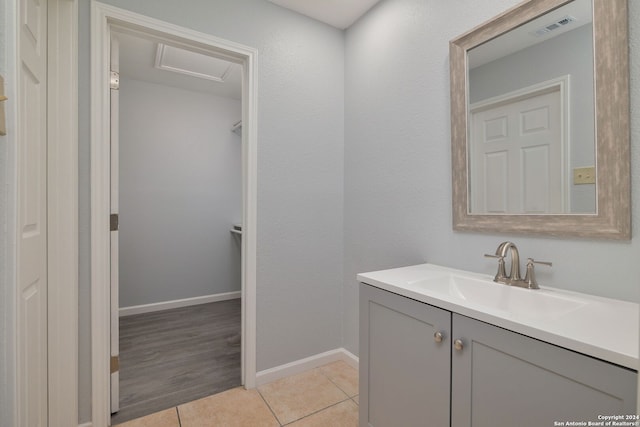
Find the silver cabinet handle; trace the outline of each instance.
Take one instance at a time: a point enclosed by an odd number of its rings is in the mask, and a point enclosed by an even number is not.
[[[439,343],[443,341],[444,339],[444,334],[440,331],[438,331],[434,333],[434,338],[435,342]]]
[[[461,351],[463,349],[464,345],[462,340],[460,339],[456,339],[454,342],[454,347],[457,351]]]

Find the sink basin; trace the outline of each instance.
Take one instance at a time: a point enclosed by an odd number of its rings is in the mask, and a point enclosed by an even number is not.
[[[464,301],[470,304],[477,305],[489,310],[495,310],[511,314],[516,317],[524,316],[529,317],[558,317],[563,316],[585,306],[589,302],[567,295],[562,295],[557,292],[545,289],[532,290],[515,287],[493,282],[492,280],[449,273],[436,277],[408,282],[409,286],[423,290],[438,293],[453,300]]]

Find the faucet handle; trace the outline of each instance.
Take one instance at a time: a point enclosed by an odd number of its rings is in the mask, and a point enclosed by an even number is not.
[[[528,258],[527,263],[526,274],[524,280],[530,289],[539,289],[539,287],[535,277],[534,264],[539,264],[548,266],[552,267],[552,262],[540,261],[535,260],[531,258]]]
[[[505,283],[506,276],[506,272],[504,258],[506,258],[502,255],[486,254],[484,254],[485,257],[492,258],[497,258],[498,260],[498,269],[494,279],[495,282]]]
[[[539,264],[548,266],[552,266],[552,262],[542,261],[535,260],[531,258],[528,258],[527,260],[528,264],[530,262],[534,264]]]

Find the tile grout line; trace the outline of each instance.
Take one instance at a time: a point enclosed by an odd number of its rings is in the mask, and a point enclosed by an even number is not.
[[[267,406],[270,412],[271,412],[279,426],[282,427],[283,425],[265,398],[262,394],[258,387],[256,387],[256,391]]]
[[[351,396],[344,390],[322,369],[325,365],[319,367],[309,370],[308,372],[315,370],[319,370],[323,377],[324,377],[339,390],[344,394],[345,398],[339,401],[301,417],[285,423],[283,423],[278,417],[267,400],[258,388],[255,389],[272,414],[279,427],[288,426],[299,421],[317,414],[330,408],[346,402],[350,400],[359,408],[359,404],[354,399],[360,395],[358,394]],[[181,416],[180,418],[179,404],[173,408],[175,408],[178,421],[178,426],[182,427]]]
[[[311,416],[325,410],[337,405],[345,402],[349,400],[352,400],[348,393],[336,384],[332,379],[332,378],[327,375],[322,368],[329,364],[324,364],[326,365],[319,366],[305,372],[310,372],[315,370],[320,372],[324,377],[346,396],[346,399],[340,401],[320,409],[304,416],[296,419],[285,424],[281,424],[281,427],[284,426],[289,425],[296,422]],[[358,405],[354,400],[354,404]]]
[[[323,408],[299,418],[292,421],[286,424],[283,424],[282,427],[293,424],[294,423],[317,414],[330,408],[351,400],[348,396],[346,399],[340,401]]]
[[[172,356],[165,360],[165,355],[157,357],[147,355],[149,350],[158,353],[158,347],[167,344],[162,340],[158,343],[157,336],[153,339],[149,338],[149,331],[154,331],[164,335],[167,323],[173,325],[176,320],[181,320],[178,330],[189,331],[194,330],[196,334],[203,332],[202,320],[213,319],[219,319],[224,320],[219,327],[213,329],[205,328],[205,339],[220,339],[222,344],[225,334],[221,332],[235,330],[240,321],[240,309],[239,302],[232,300],[207,303],[196,306],[182,307],[150,313],[144,313],[119,319],[122,326],[121,331],[121,368],[125,354],[132,359],[127,361],[134,366],[149,368],[179,359],[178,349],[182,350],[182,340],[184,334],[180,334],[175,340]],[[135,418],[141,418],[147,415],[177,406],[176,403],[182,404],[183,399],[173,399],[182,395],[189,397],[190,402],[208,396],[212,394],[193,385],[191,381],[187,381],[163,390],[161,394],[154,396],[144,393],[144,400],[139,402],[131,401],[121,406],[119,416],[129,410],[131,415],[141,408],[147,408],[135,414]],[[190,355],[194,361],[206,353],[200,345],[203,339],[199,339]],[[135,419],[126,414],[117,422],[122,423]],[[140,381],[135,381],[131,387],[138,389]],[[123,319],[137,318],[134,322],[128,322]],[[121,386],[123,386],[123,378],[121,369]],[[212,375],[216,376],[218,371],[212,371]],[[239,373],[240,364],[238,361],[237,368]],[[166,403],[154,406],[158,402]],[[174,330],[170,335],[176,335]],[[182,375],[182,368],[178,374]],[[239,384],[234,383],[231,388]],[[221,356],[216,353],[216,357]]]
[[[322,366],[320,368],[319,366],[320,371],[324,376],[350,399],[351,399],[359,394],[359,393],[353,396],[350,396],[348,392],[344,390],[329,376],[322,370]],[[327,365],[322,365],[324,366],[326,366]]]

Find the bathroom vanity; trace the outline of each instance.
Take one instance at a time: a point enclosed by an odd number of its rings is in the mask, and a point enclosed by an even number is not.
[[[636,415],[636,395],[639,345],[637,330],[639,310],[637,304],[543,287],[537,290],[525,289],[494,283],[491,276],[456,270],[429,264],[359,274],[360,290],[360,426],[528,426],[535,427],[560,425],[569,421],[597,422],[610,415],[631,416]]]

